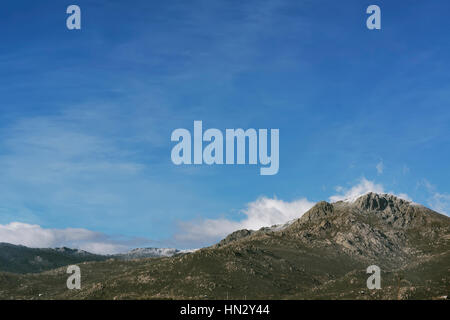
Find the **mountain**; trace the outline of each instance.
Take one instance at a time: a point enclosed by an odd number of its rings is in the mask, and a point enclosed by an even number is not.
[[[105,260],[109,257],[94,254],[81,250],[66,248],[67,247],[53,249],[49,248],[30,248],[23,246],[4,243],[0,243],[0,271],[3,271],[17,273],[36,273],[57,268],[63,266],[88,261],[100,261]]]
[[[353,200],[333,203],[320,202],[298,219],[284,225],[261,229],[257,231],[242,230],[232,234],[217,244],[191,253],[166,257],[125,261],[117,259],[79,264],[82,271],[82,289],[73,291],[66,289],[64,284],[67,278],[64,267],[34,275],[0,274],[0,298],[6,299],[232,299],[441,299],[448,296],[450,289],[450,218],[435,212],[423,206],[386,194],[369,193]],[[378,265],[381,270],[381,290],[368,290],[366,268],[371,265]]]

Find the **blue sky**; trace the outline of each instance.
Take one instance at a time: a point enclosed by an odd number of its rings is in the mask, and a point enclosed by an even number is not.
[[[187,248],[209,244],[223,235],[213,233],[203,239],[191,231],[230,225],[228,231],[263,212],[285,219],[314,202],[356,190],[374,189],[400,194],[444,213],[450,214],[449,172],[450,74],[449,2],[443,1],[226,1],[93,1],[3,1],[0,13],[0,227],[8,226],[11,237],[12,222],[39,226],[39,232],[76,228],[95,232],[98,241],[130,246],[148,245]],[[278,128],[280,132],[280,171],[274,176],[259,176],[259,166],[175,166],[171,161],[171,132],[178,128],[193,129],[193,120],[202,120],[204,128]],[[66,7],[71,4],[79,4],[82,14],[82,30],[66,29]],[[365,9],[371,4],[380,5],[382,30],[367,30]]]

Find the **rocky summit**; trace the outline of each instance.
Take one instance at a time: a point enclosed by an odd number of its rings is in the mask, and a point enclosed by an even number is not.
[[[79,263],[82,274],[82,290],[68,290],[65,286],[67,276],[65,268],[59,268],[33,275],[27,274],[0,273],[0,298],[5,299],[246,299],[446,299],[450,290],[450,218],[418,204],[387,194],[368,193],[356,199],[332,203],[320,202],[296,220],[281,226],[268,227],[256,231],[242,230],[235,232],[217,244],[194,252],[167,257],[127,260],[117,259]],[[376,265],[381,269],[381,288],[372,290],[367,289],[367,266]]]

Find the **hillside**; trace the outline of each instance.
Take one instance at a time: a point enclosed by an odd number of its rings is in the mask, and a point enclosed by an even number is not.
[[[441,299],[449,294],[450,286],[450,219],[423,206],[411,203],[391,195],[369,193],[353,201],[332,203],[322,202],[317,204],[297,220],[282,227],[264,228],[255,232],[243,231],[232,234],[219,244],[191,253],[171,257],[122,261],[113,258],[106,261],[80,263],[82,278],[82,290],[68,291],[65,286],[67,277],[64,267],[34,275],[0,274],[0,299],[145,299],[250,299],[254,298],[269,299]],[[373,263],[381,268],[381,290],[368,290],[366,286],[367,275],[364,270]]]

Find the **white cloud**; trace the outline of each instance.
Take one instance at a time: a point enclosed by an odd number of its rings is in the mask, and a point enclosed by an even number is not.
[[[378,175],[381,175],[383,173],[384,167],[383,161],[380,161],[376,166],[377,171]]]
[[[330,202],[345,201],[354,201],[359,197],[370,192],[378,193],[381,194],[385,193],[383,185],[378,184],[363,177],[358,183],[349,189],[344,188],[340,186],[336,187],[337,194],[329,197]],[[395,193],[392,191],[386,193],[393,194],[398,197],[408,201],[414,201],[405,193]]]
[[[47,229],[40,226],[18,222],[14,222],[4,225],[0,225],[0,242],[3,242],[35,248],[50,248],[66,246],[67,247],[76,248],[99,254],[111,254],[126,251],[129,246],[114,241],[110,239],[104,234],[84,229],[69,228],[65,229]]]
[[[180,223],[181,228],[180,233],[175,236],[176,240],[198,244],[216,241],[237,230],[244,229],[256,230],[261,228],[278,224],[283,224],[289,221],[300,217],[315,204],[304,198],[290,202],[262,197],[248,204],[246,209],[241,211],[246,217],[239,221],[235,221],[224,218],[185,222]]]
[[[384,189],[381,184],[377,184],[371,181],[370,181],[363,177],[358,184],[354,186],[349,189],[341,188],[343,187],[338,187],[337,189],[339,193],[330,197],[329,199],[331,202],[335,202],[343,200],[347,200],[352,201],[356,199],[360,196],[370,192],[379,193],[384,193]]]

